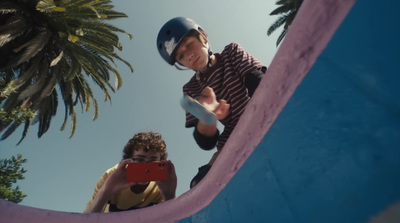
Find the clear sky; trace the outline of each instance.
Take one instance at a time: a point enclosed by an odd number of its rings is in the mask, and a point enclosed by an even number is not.
[[[71,129],[69,120],[66,130],[60,131],[64,116],[64,106],[60,98],[57,115],[52,121],[49,131],[38,140],[37,135],[37,125],[31,126],[28,135],[20,145],[16,146],[21,136],[22,126],[8,139],[0,142],[0,158],[4,159],[20,153],[29,161],[23,165],[28,171],[25,175],[25,179],[17,183],[28,196],[19,204],[41,208],[72,212],[82,212],[92,195],[96,183],[103,172],[120,161],[124,144],[138,131],[156,131],[162,134],[166,142],[170,160],[174,162],[178,178],[177,196],[185,193],[189,188],[190,181],[197,172],[198,167],[206,164],[215,151],[204,151],[198,148],[192,136],[193,129],[186,129],[184,125],[185,117],[183,109],[178,105],[182,94],[182,86],[193,76],[193,71],[179,71],[165,63],[158,53],[156,46],[156,37],[161,26],[170,19],[177,16],[190,17],[202,26],[208,34],[211,47],[214,52],[218,52],[231,42],[238,42],[251,54],[268,66],[277,50],[275,43],[280,30],[268,37],[266,33],[268,28],[277,18],[268,14],[276,8],[275,1],[255,0],[205,0],[201,1],[175,0],[162,1],[158,0],[146,1],[114,0],[115,10],[128,14],[129,18],[116,20],[114,24],[135,36],[132,41],[125,35],[119,35],[124,48],[119,54],[133,65],[135,70],[132,74],[122,62],[118,67],[124,82],[122,88],[112,95],[112,105],[108,102],[103,102],[104,95],[95,84],[91,84],[99,103],[100,113],[97,121],[92,121],[93,109],[83,114],[77,106],[77,130],[70,140],[69,135]]]

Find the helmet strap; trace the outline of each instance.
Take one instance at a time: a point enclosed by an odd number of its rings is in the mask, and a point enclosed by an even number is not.
[[[212,62],[211,57],[213,54],[212,50],[209,48],[208,49],[208,61],[207,66],[209,69],[212,65]]]
[[[178,66],[178,63],[175,63],[174,65],[176,69],[177,67],[177,69],[182,71],[185,70],[189,70],[189,68],[187,68],[181,65]]]

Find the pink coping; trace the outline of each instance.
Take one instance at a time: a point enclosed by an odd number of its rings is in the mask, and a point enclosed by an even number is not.
[[[356,0],[331,0],[317,1],[305,0],[297,16],[278,51],[252,99],[229,140],[208,174],[195,188],[174,199],[155,206],[138,210],[115,213],[98,213],[90,214],[53,211],[18,205],[0,199],[0,222],[14,223],[21,222],[63,223],[80,222],[84,223],[105,222],[175,222],[193,215],[209,205],[221,190],[225,187],[261,141],[300,83],[310,69],[354,4]]]

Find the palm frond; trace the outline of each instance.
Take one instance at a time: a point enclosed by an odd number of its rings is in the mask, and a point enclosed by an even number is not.
[[[54,59],[51,61],[50,66],[51,67],[52,67],[58,64],[61,59],[62,59],[63,55],[63,51],[61,51],[59,55]]]
[[[292,23],[294,20],[297,13],[297,11],[291,11],[291,12],[287,14],[287,20],[285,24],[285,28],[289,28],[289,27]]]
[[[277,0],[276,3],[276,5],[282,5],[290,3],[290,2],[294,0]]]
[[[27,134],[29,130],[29,128],[31,124],[31,120],[30,119],[25,121],[24,129],[22,133],[22,136],[18,143],[15,145],[19,145],[27,135]]]
[[[276,15],[289,12],[292,9],[286,5],[283,5],[279,7],[272,11],[269,15]]]
[[[59,85],[62,97],[64,102],[65,108],[64,120],[60,129],[62,132],[65,128],[68,120],[69,113],[68,111],[73,107],[72,92],[72,87],[71,82],[67,82],[61,81]]]
[[[288,30],[289,29],[284,29],[279,36],[276,43],[276,46],[278,46],[285,36]]]
[[[13,92],[9,94],[6,101],[3,103],[2,107],[6,112],[10,112],[14,109],[21,106],[20,105],[25,101],[22,101],[18,100],[19,92]],[[28,84],[30,83],[23,83],[25,84],[21,85],[21,89],[23,89],[30,85]],[[0,133],[2,131],[1,127],[0,129]]]
[[[9,1],[1,1],[0,4],[0,14],[11,14],[17,12],[21,7],[19,5]]]
[[[117,27],[110,24],[102,23],[102,27],[103,26],[110,30],[114,32],[117,32],[122,33],[128,35],[130,39],[133,39],[133,35]]]
[[[87,93],[89,97],[88,98],[90,103],[90,97],[93,101],[94,109],[94,114],[92,118],[94,120],[96,120],[97,119],[99,114],[99,110],[98,103],[91,89],[89,88],[87,88]]]
[[[23,48],[24,50],[20,56],[16,61],[15,65],[13,66],[16,66],[26,61],[34,56],[43,49],[43,48],[48,42],[51,36],[52,35],[50,31],[44,31],[35,36],[35,37],[26,43],[12,50],[16,53],[20,52]]]
[[[57,80],[57,75],[53,75],[47,82],[45,86],[41,92],[40,93],[40,99],[42,99],[49,96],[53,91],[56,86],[56,85],[58,81]]]
[[[118,89],[122,86],[123,82],[123,81],[122,77],[118,71],[119,70],[117,70],[113,68],[110,69],[114,72],[113,73],[115,78],[115,87]]]
[[[39,113],[38,115],[40,120],[39,123],[39,127],[38,136],[39,138],[45,133],[48,131],[52,117],[56,114],[57,107],[58,103],[57,96],[57,92],[53,91],[51,95],[45,98],[41,101],[39,109]]]
[[[70,138],[72,138],[75,132],[76,128],[76,124],[77,120],[76,119],[76,114],[74,110],[74,106],[73,108],[72,106],[73,110],[71,112],[71,120],[72,118],[71,127]]]
[[[41,12],[50,12],[54,11],[54,10],[56,7],[56,5],[53,0],[42,0],[40,1],[39,1],[36,7],[37,10]]]
[[[42,59],[42,55],[39,55],[31,60],[26,69],[22,68],[19,73],[20,73],[20,76],[6,87],[6,88],[2,90],[2,95],[8,95],[17,89],[21,88],[22,86],[26,84],[30,84],[30,81],[34,75],[38,70],[40,66],[40,63]]]
[[[4,140],[8,138],[20,125],[21,124],[17,122],[19,121],[13,121],[11,125],[8,125],[8,127],[1,137],[0,140]]]
[[[26,22],[23,17],[18,15],[14,15],[9,18],[8,19],[4,24],[0,26],[0,47],[1,47],[25,33],[25,32],[27,28],[28,27]]]
[[[82,78],[81,77],[77,77],[74,81],[73,87],[76,95],[76,99],[74,103],[74,104],[78,103],[78,99],[80,103],[82,108],[86,112],[90,110],[91,101],[90,88],[88,87],[88,83]],[[85,105],[85,108],[83,108],[84,106],[82,105]]]
[[[85,48],[89,48],[92,52],[95,52],[108,57],[114,52],[114,50],[113,46],[104,41],[99,38],[88,36],[90,35],[86,35],[84,36],[79,38],[78,43],[79,44],[81,44],[85,46]]]
[[[98,86],[100,86],[104,93],[108,94],[108,92],[106,86],[108,82],[107,77],[105,77],[101,76],[96,68],[97,68],[96,59],[92,54],[85,52],[87,53],[79,54],[75,54],[76,57],[85,73],[93,79]],[[111,85],[111,90],[114,91],[114,90]],[[81,51],[84,52],[86,51]]]
[[[18,105],[38,113],[35,117],[26,122],[22,137],[19,143],[24,139],[31,125],[38,123],[38,138],[46,133],[50,127],[51,120],[56,113],[58,104],[58,95],[55,89],[58,85],[65,108],[65,117],[61,129],[65,129],[69,117],[71,117],[71,129],[70,138],[75,134],[77,120],[75,106],[80,106],[83,112],[88,112],[93,104],[94,111],[93,120],[97,119],[99,112],[98,103],[88,82],[91,78],[103,92],[105,100],[111,100],[110,92],[114,92],[122,86],[123,80],[117,68],[116,60],[123,62],[133,73],[133,68],[128,61],[122,58],[115,52],[117,48],[120,52],[123,48],[117,33],[127,34],[131,40],[133,35],[107,22],[111,20],[128,16],[124,13],[115,11],[111,0],[1,0],[0,5],[0,14],[7,14],[7,20],[2,20],[0,26],[0,47],[4,47],[0,56],[6,60],[0,62],[0,80],[5,80],[1,82],[0,101],[3,109],[10,111]],[[4,137],[10,134],[18,127],[18,122],[0,123],[0,132],[5,131]],[[14,76],[10,75],[11,71],[18,74]],[[111,83],[111,78],[115,78],[115,83]]]
[[[272,33],[286,22],[287,15],[283,15],[277,19],[269,28],[267,32],[267,35],[271,35]]]
[[[281,15],[269,28],[267,32],[268,36],[272,34],[272,33],[284,24],[283,30],[279,36],[277,40],[277,44],[276,45],[278,46],[285,36],[298,11],[302,4],[303,0],[278,0],[276,3],[279,7],[274,10],[269,14],[272,15]]]
[[[64,121],[60,129],[62,132],[65,128],[68,120],[68,116],[71,116],[72,121],[71,126],[71,130],[70,137],[74,136],[76,125],[76,116],[73,103],[73,85],[69,82],[65,82],[61,81],[59,86],[62,93],[62,97],[64,102],[65,108],[65,112]]]
[[[58,4],[61,6],[67,8],[80,8],[91,3],[92,2],[94,1],[92,0],[77,0],[73,1],[62,1]],[[100,0],[99,3],[104,2]]]
[[[102,10],[100,17],[101,18],[105,18],[109,20],[117,19],[121,18],[125,18],[129,17],[124,13],[121,13],[113,10],[109,10],[103,9]]]
[[[87,88],[88,88],[87,84],[84,80],[79,77],[76,77],[73,81],[73,87],[75,95],[75,99],[73,103],[74,105],[80,104],[82,111],[88,112],[90,109],[90,104],[91,102],[89,94],[87,92]]]
[[[34,83],[31,84],[19,94],[18,99],[19,100],[24,100],[24,99],[32,96],[37,93],[42,89],[45,84],[47,80],[48,65],[49,64],[44,61],[43,61],[39,69],[39,71],[35,78]]]
[[[67,65],[68,71],[64,76],[64,80],[67,81],[72,81],[77,75],[81,74],[81,67],[79,62],[76,58],[76,57],[72,54],[66,56],[65,62]]]

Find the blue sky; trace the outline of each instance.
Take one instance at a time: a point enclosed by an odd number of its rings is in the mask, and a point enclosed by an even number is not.
[[[231,42],[238,42],[249,52],[266,65],[269,66],[277,50],[275,43],[280,30],[268,37],[266,33],[268,28],[277,18],[268,15],[275,7],[275,1],[255,0],[248,1],[240,0],[216,0],[190,1],[186,0],[152,1],[139,1],[119,0],[114,2],[115,9],[128,14],[128,19],[115,20],[115,25],[134,35],[133,41],[125,35],[119,35],[124,48],[119,54],[133,65],[135,70],[132,74],[125,65],[120,63],[118,67],[124,82],[122,88],[112,95],[112,105],[108,102],[103,102],[104,95],[95,84],[91,85],[99,102],[100,112],[97,121],[92,121],[93,109],[83,114],[80,108],[76,108],[78,114],[77,129],[74,136],[70,139],[70,121],[64,131],[59,131],[64,117],[64,106],[60,100],[57,116],[52,121],[50,130],[39,139],[37,137],[37,125],[31,127],[28,135],[20,145],[16,146],[21,136],[22,127],[6,140],[0,142],[0,158],[4,159],[20,153],[29,160],[23,167],[29,171],[25,174],[25,179],[17,183],[28,196],[19,204],[41,208],[72,212],[82,212],[92,195],[96,183],[103,172],[120,161],[123,148],[129,138],[139,131],[153,131],[160,132],[166,141],[170,159],[174,162],[178,178],[177,196],[189,190],[190,181],[197,172],[198,167],[207,163],[215,150],[210,152],[199,149],[192,137],[192,130],[184,127],[184,110],[178,105],[182,94],[182,86],[193,76],[193,71],[179,71],[165,63],[159,55],[156,46],[156,36],[162,25],[171,18],[179,16],[190,17],[201,25],[207,33],[213,51],[218,52]]]

